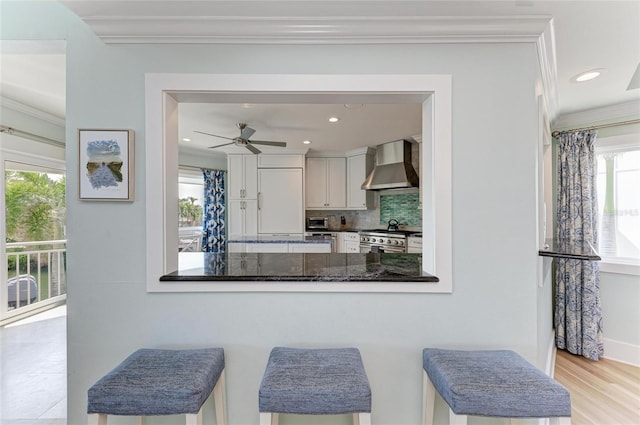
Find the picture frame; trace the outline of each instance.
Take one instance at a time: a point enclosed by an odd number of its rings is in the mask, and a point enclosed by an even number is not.
[[[122,129],[78,129],[78,136],[79,160],[78,189],[79,199],[89,201],[134,201],[134,130]]]

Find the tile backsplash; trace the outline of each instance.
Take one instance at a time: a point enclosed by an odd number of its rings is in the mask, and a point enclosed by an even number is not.
[[[380,197],[380,225],[386,225],[391,218],[396,220],[402,225],[414,227],[421,227],[422,210],[419,207],[419,193],[413,193],[382,195]]]
[[[389,220],[394,219],[398,220],[402,227],[421,228],[422,211],[419,207],[419,193],[415,190],[411,192],[395,193],[389,191],[376,193],[376,204],[378,208],[371,210],[306,210],[306,217],[327,217],[329,220],[329,229],[334,230],[340,229],[340,215],[345,216],[347,229],[365,229],[386,228]]]

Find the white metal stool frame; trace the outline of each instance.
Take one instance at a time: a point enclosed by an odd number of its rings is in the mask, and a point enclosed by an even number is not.
[[[225,373],[225,369],[223,369],[217,381],[209,398],[213,395],[214,400],[216,420],[216,425],[227,425],[226,408],[226,394]],[[202,425],[203,409],[206,401],[196,414],[191,413],[185,414],[186,418],[186,425]],[[107,419],[108,415],[103,413],[92,413],[88,415],[88,425],[107,425]],[[143,423],[144,416],[136,416],[136,425],[142,425]]]
[[[434,408],[437,391],[425,370],[423,368],[423,425],[434,425]],[[449,406],[449,425],[466,425],[468,415],[456,415]],[[551,417],[549,420],[551,425],[571,425],[571,417]],[[518,418],[510,418],[511,425],[516,425]]]

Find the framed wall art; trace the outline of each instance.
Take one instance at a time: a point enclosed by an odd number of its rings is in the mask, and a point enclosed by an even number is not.
[[[95,201],[134,201],[134,135],[133,130],[111,130],[79,129],[78,133],[79,145],[79,199]]]

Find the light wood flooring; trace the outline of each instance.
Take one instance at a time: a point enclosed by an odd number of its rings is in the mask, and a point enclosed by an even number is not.
[[[570,392],[572,404],[572,425],[640,425],[640,368],[606,359],[602,359],[596,362],[580,356],[573,355],[563,350],[558,350],[556,359],[555,372],[555,379],[565,386]]]

